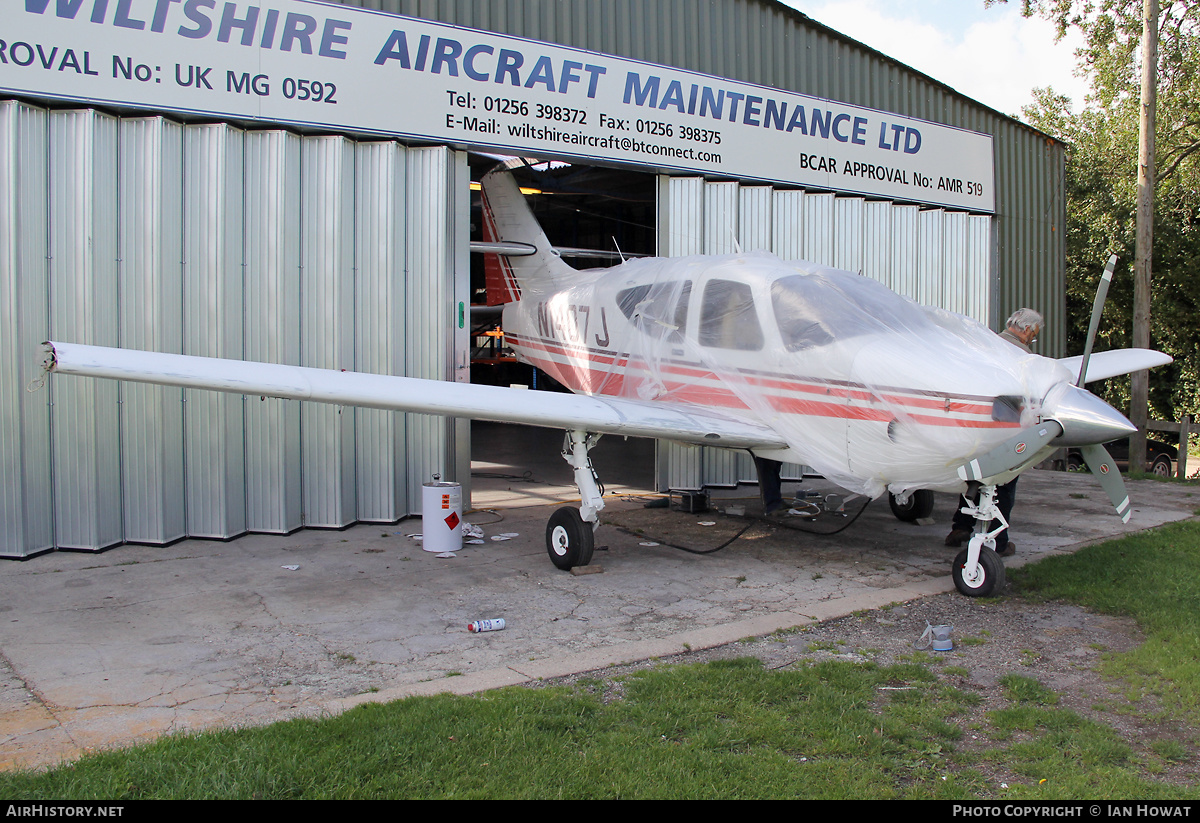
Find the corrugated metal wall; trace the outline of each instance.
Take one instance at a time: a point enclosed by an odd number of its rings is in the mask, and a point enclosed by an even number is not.
[[[117,148],[118,120],[91,110],[55,112],[49,118],[47,233],[49,334],[70,333],[76,342],[119,346],[117,253],[118,177]],[[60,548],[101,548],[118,543],[123,536],[120,462],[119,383],[74,378],[52,382],[44,398],[50,403],[55,544]],[[18,118],[44,115],[19,106]],[[43,147],[28,145],[31,154],[43,152]]]
[[[23,104],[0,105],[0,387],[0,472],[5,481],[0,484],[0,546],[18,557],[54,547],[54,527],[52,515],[50,409],[46,389],[33,393],[23,390],[37,379],[40,370],[36,354],[49,332],[47,234],[48,120]]]
[[[237,359],[244,354],[245,271],[243,264],[245,153],[244,133],[227,125],[204,125],[184,129],[184,174],[183,281],[184,305],[188,307],[183,323],[183,354]],[[226,539],[247,531],[245,416],[242,396],[196,390],[183,391],[184,416],[185,496],[188,535]]]
[[[940,306],[986,322],[992,311],[990,300],[991,217],[881,202],[867,202],[860,198],[723,182],[709,182],[697,177],[662,177],[659,186],[660,210],[659,255],[728,254],[738,249],[770,251],[786,259],[804,259],[861,273],[925,304]],[[746,453],[660,442],[658,452],[660,484],[665,488],[680,490],[732,485],[757,479],[751,458]],[[802,467],[789,465],[784,468],[784,477],[801,477]]]
[[[228,125],[183,125],[158,117],[115,118],[92,110],[46,110],[9,100],[0,104],[0,374],[8,387],[36,382],[39,344],[50,339],[272,362],[453,379],[453,322],[470,286],[465,254],[468,179],[465,155],[442,147],[408,148],[389,142],[356,143],[343,137],[305,137],[282,131],[243,131]],[[454,445],[441,418],[57,376],[38,391],[0,393],[0,468],[8,479],[0,493],[0,555],[20,557],[55,547],[96,550],[124,541],[163,544],[187,536],[226,538],[248,531],[287,532],[303,526],[340,527],[361,520],[392,521],[420,509],[420,485],[434,472],[453,476]]]
[[[1065,163],[1063,144],[815,21],[773,0],[540,0],[345,0],[347,4],[562,44],[794,91],[991,134],[995,139],[996,205],[991,316],[984,319],[994,328],[1017,307],[1030,306],[1042,311],[1049,323],[1040,343],[1040,353],[1056,357],[1065,356]],[[836,257],[818,258],[827,249],[815,246],[805,257],[832,265]]]

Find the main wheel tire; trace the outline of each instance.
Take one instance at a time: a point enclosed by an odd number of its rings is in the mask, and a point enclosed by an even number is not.
[[[919,519],[929,517],[933,512],[935,500],[935,495],[933,491],[922,488],[911,493],[906,503],[902,505],[898,503],[896,496],[889,492],[889,502],[892,512],[899,520],[907,522],[914,522]]]
[[[1172,476],[1172,461],[1166,455],[1158,455],[1154,460],[1149,471],[1154,475],[1165,478]]]
[[[563,570],[569,570],[574,567],[588,565],[592,558],[594,547],[594,538],[592,525],[583,520],[578,510],[571,507],[564,507],[557,510],[549,519],[546,531],[546,543],[549,556],[556,567]]]
[[[954,559],[952,569],[953,580],[959,592],[969,597],[985,597],[1003,588],[1005,581],[1005,569],[1002,561],[993,549],[983,547],[980,552],[978,573],[974,578],[964,577],[964,570],[967,560],[968,549],[964,549]]]

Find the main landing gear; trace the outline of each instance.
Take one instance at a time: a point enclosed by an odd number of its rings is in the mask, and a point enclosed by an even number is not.
[[[976,521],[975,529],[966,548],[955,557],[952,567],[952,576],[959,592],[970,597],[985,597],[1003,587],[1005,582],[1005,569],[1002,561],[995,551],[995,537],[1009,526],[996,504],[996,485],[985,485],[980,488],[977,502],[963,507],[962,511],[973,516]],[[999,525],[994,529],[988,531],[988,526],[994,521]]]
[[[557,509],[546,524],[546,544],[549,557],[557,568],[567,570],[588,565],[591,561],[594,549],[594,532],[599,526],[598,514],[604,508],[603,491],[588,454],[602,436],[573,429],[565,434],[562,456],[572,467],[581,498],[580,508],[564,507]],[[977,503],[964,506],[964,513],[972,515],[976,521],[975,531],[967,547],[956,556],[951,569],[955,585],[962,594],[972,597],[985,597],[1004,586],[1006,569],[995,551],[995,537],[1009,526],[996,504],[996,485],[980,486]],[[918,490],[905,500],[892,499],[892,511],[902,520],[928,516],[932,509],[933,493]],[[987,529],[993,521],[998,523],[997,529]]]
[[[575,481],[581,496],[581,508],[563,507],[555,511],[547,523],[546,544],[549,557],[557,568],[565,570],[590,564],[594,548],[594,532],[599,526],[598,512],[604,508],[603,491],[588,455],[602,435],[573,430],[566,433],[562,453],[563,457],[574,469]]]
[[[906,522],[914,522],[920,519],[929,517],[933,512],[935,500],[935,495],[932,490],[918,489],[903,495],[894,494],[889,492],[889,503],[892,513],[900,520]]]

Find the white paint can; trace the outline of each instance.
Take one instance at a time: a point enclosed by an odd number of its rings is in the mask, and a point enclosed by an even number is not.
[[[440,481],[436,474],[434,481],[424,484],[422,502],[423,532],[422,549],[427,552],[438,553],[459,551],[462,547],[462,505],[461,486],[457,483]]]

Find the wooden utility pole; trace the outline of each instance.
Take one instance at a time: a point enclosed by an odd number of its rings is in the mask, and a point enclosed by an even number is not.
[[[1143,26],[1141,50],[1141,99],[1139,125],[1139,144],[1134,278],[1133,347],[1149,348],[1150,295],[1152,262],[1154,191],[1155,185],[1155,130],[1157,51],[1159,0],[1143,0]],[[1146,449],[1145,437],[1148,415],[1148,371],[1142,370],[1132,375],[1130,420],[1140,430],[1130,438],[1130,470],[1145,471]]]

